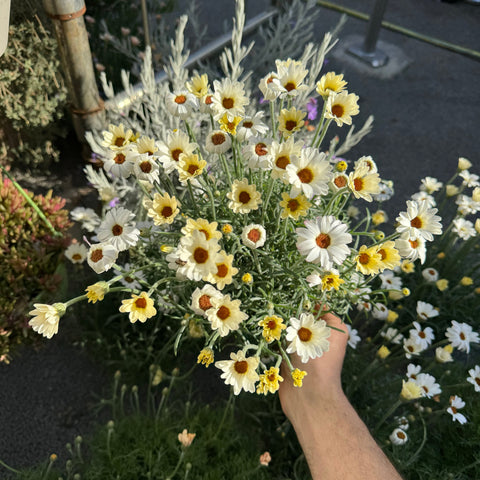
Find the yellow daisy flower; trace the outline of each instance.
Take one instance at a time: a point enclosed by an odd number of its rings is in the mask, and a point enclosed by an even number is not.
[[[360,272],[365,275],[373,275],[379,273],[381,266],[381,254],[378,253],[378,247],[369,247],[362,245],[356,258],[356,270]]]
[[[339,275],[334,272],[329,272],[328,274],[324,275],[321,277],[322,285],[322,291],[329,291],[333,289],[337,290],[338,291],[341,284],[345,283],[346,282],[342,279],[341,279]]]
[[[400,395],[401,399],[405,401],[413,400],[422,397],[424,392],[423,389],[412,380],[405,382],[403,379],[402,384],[402,389]]]
[[[195,154],[181,154],[179,160],[178,164],[178,168],[179,178],[180,182],[185,183],[189,180],[191,180],[203,173],[203,171],[207,164],[207,162],[199,157],[199,155]]]
[[[203,280],[213,283],[215,283],[217,288],[221,291],[227,285],[231,284],[233,281],[233,276],[238,273],[238,269],[232,266],[234,255],[229,255],[223,250],[215,257],[213,271]]]
[[[198,98],[201,98],[207,95],[209,86],[208,78],[208,74],[202,74],[201,77],[198,73],[193,76],[189,82],[186,82],[186,86],[187,90]]]
[[[266,317],[257,324],[263,328],[262,334],[266,341],[270,343],[275,340],[280,340],[282,330],[286,329],[286,325],[283,323],[283,319],[276,315],[271,315]]]
[[[356,94],[347,94],[349,93],[344,91],[339,93],[328,96],[325,114],[325,118],[333,119],[340,128],[344,124],[351,125],[352,121],[351,116],[359,114],[359,108],[357,102],[359,98]]]
[[[148,319],[156,315],[157,311],[154,306],[154,301],[150,298],[146,292],[141,292],[140,295],[131,294],[133,295],[130,299],[122,300],[122,306],[120,306],[119,311],[123,313],[129,313],[129,318],[131,323],[135,323],[137,320],[143,323]]]
[[[400,266],[402,271],[407,274],[412,273],[415,271],[415,267],[414,263],[408,260],[403,260]]]
[[[85,291],[86,291],[86,295],[89,303],[95,303],[104,299],[104,295],[109,292],[109,285],[106,281],[101,281],[87,287]]]
[[[401,258],[398,251],[395,247],[395,241],[388,241],[379,245],[377,251],[381,256],[381,270],[388,269],[392,270],[401,263]]]
[[[230,200],[228,207],[236,213],[247,213],[253,210],[257,210],[262,202],[261,201],[261,194],[257,192],[255,184],[249,185],[248,180],[245,178],[241,180],[234,180],[231,192],[227,193],[227,196]]]
[[[376,194],[380,192],[380,177],[378,173],[371,173],[371,171],[367,165],[362,165],[349,174],[348,180],[348,184],[352,192],[356,198],[361,198],[369,202],[372,202],[372,194]]]
[[[214,353],[212,349],[208,347],[202,349],[197,359],[197,363],[200,363],[204,365],[208,368],[208,367],[214,360]]]
[[[274,394],[279,388],[279,383],[285,380],[279,374],[279,368],[272,367],[268,370],[265,370],[264,373],[259,376],[259,383],[257,387],[256,393],[266,395],[268,392]]]
[[[323,97],[327,98],[333,93],[338,93],[344,90],[347,84],[347,82],[343,80],[343,74],[338,75],[333,72],[329,72],[324,75],[321,78],[317,83],[316,88],[317,93]]]
[[[376,212],[372,214],[372,223],[376,226],[386,222],[388,219],[388,217],[385,211],[381,210],[377,210]]]
[[[391,351],[384,345],[378,349],[378,350],[376,354],[382,360],[388,357],[391,353]]]
[[[151,156],[155,155],[156,152],[158,152],[158,147],[157,147],[154,139],[147,136],[142,136],[137,140],[136,144],[137,150],[139,154],[145,154],[145,153]]]
[[[303,383],[303,378],[307,375],[306,371],[299,370],[298,367],[291,372],[291,374],[294,386],[297,387],[302,387]]]
[[[288,217],[297,220],[307,214],[308,210],[312,205],[303,194],[299,194],[297,197],[293,198],[286,192],[282,192],[282,200],[280,203],[280,205],[283,209],[281,213],[281,218],[286,218]]]
[[[238,116],[234,116],[234,117],[229,119],[228,115],[226,113],[218,120],[220,125],[220,129],[225,132],[231,134],[229,135],[235,136],[237,133],[236,129],[237,127],[243,119],[243,117]]]
[[[233,230],[233,228],[231,224],[226,224],[222,227],[222,231],[225,235],[229,235]]]
[[[161,194],[155,193],[152,201],[148,200],[144,203],[145,206],[148,210],[147,215],[153,219],[155,225],[172,224],[179,212],[180,202],[174,196],[172,197],[167,193]]]
[[[252,283],[253,281],[253,277],[250,273],[246,272],[242,277],[242,282],[248,285]]]
[[[104,140],[101,142],[102,146],[107,147],[114,151],[123,149],[132,142],[134,142],[136,139],[131,129],[125,130],[123,123],[117,126],[112,124],[110,124],[107,131],[103,131]]]
[[[282,109],[279,116],[279,124],[278,128],[285,138],[289,137],[293,133],[301,129],[305,123],[303,119],[306,115],[306,113],[296,109],[294,106],[290,109]]]

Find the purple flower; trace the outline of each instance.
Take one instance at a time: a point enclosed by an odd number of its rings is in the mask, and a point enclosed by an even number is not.
[[[114,197],[109,203],[109,205],[111,208],[115,207],[119,204],[120,200],[118,197]]]
[[[310,120],[314,120],[316,119],[318,114],[317,105],[317,99],[312,97],[309,100],[306,107],[308,113],[307,118]]]

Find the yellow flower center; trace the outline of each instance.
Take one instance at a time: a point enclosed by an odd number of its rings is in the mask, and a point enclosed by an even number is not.
[[[312,332],[308,328],[302,327],[298,330],[297,334],[299,338],[302,342],[307,342],[311,340],[312,336]]]
[[[331,242],[329,235],[321,233],[316,237],[315,241],[318,247],[323,248],[328,248]]]

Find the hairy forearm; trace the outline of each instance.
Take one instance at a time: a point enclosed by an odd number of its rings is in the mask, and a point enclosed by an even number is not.
[[[372,480],[402,480],[399,475],[376,443],[365,425],[359,417],[342,392],[337,392],[318,402],[304,405],[290,416],[294,427],[310,468],[313,479],[328,480],[332,479],[353,480],[365,479]]]

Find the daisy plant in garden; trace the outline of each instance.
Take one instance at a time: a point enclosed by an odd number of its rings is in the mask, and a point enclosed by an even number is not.
[[[66,308],[37,305],[31,325],[39,332],[51,335],[65,309],[78,300],[105,301],[109,292],[126,292],[119,309],[130,322],[145,322],[159,314],[170,325],[176,350],[181,349],[183,339],[192,332],[204,339],[198,350],[198,362],[208,366],[213,363],[235,394],[245,391],[261,394],[275,393],[283,379],[278,372],[284,360],[297,387],[308,381],[303,370],[294,368],[289,355],[296,352],[304,363],[329,351],[330,328],[321,316],[330,310],[348,320],[352,308],[367,310],[385,303],[390,292],[401,298],[407,293],[394,281],[376,282],[377,275],[393,278],[402,261],[424,260],[427,244],[443,231],[436,209],[413,199],[397,218],[398,226],[389,237],[371,229],[372,217],[367,210],[363,215],[350,208],[352,200],[365,205],[389,195],[390,183],[382,179],[373,158],[365,155],[352,164],[340,158],[369,131],[371,120],[355,135],[352,127],[342,143],[337,135],[325,145],[332,124],[345,129],[359,112],[358,98],[342,75],[320,71],[324,58],[334,43],[328,33],[318,49],[309,44],[300,58],[277,60],[271,71],[256,85],[251,85],[240,64],[253,47],[242,46],[243,2],[238,1],[231,46],[219,58],[225,77],[216,79],[184,69],[183,32],[187,18],[181,17],[167,71],[170,83],[154,84],[149,50],[145,56],[143,103],[121,112],[110,112],[113,122],[102,132],[90,133],[87,137],[98,159],[103,162],[103,170],[86,169],[88,178],[98,190],[104,207],[99,219],[87,212],[77,212],[91,237],[86,256],[89,266],[102,277],[97,284],[86,287],[86,294],[62,305]],[[305,128],[307,105],[313,96],[322,110],[314,130]],[[419,323],[411,339],[423,338],[419,350],[429,346],[433,335]],[[105,82],[106,95],[113,97],[112,88]],[[125,278],[135,279],[136,284],[125,284]],[[379,313],[388,316],[387,306]],[[359,331],[349,330],[353,339]],[[228,342],[229,352],[222,351]]]

